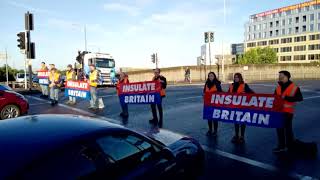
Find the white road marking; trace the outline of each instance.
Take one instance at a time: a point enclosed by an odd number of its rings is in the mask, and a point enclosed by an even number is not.
[[[47,104],[49,103],[43,103],[45,102],[41,103],[32,103],[28,105],[31,106],[35,106]]]
[[[272,165],[254,160],[244,157],[233,154],[216,149],[213,149],[208,147],[204,145],[202,145],[202,147],[205,151],[221,156],[231,159],[247,164],[257,167],[267,170],[275,172],[279,172],[282,171],[278,168]],[[309,176],[306,176],[293,172],[292,172],[287,175],[293,178],[302,179],[317,179]]]
[[[201,96],[189,96],[191,97],[179,98],[176,100],[183,100],[196,98],[203,97]]]
[[[102,96],[97,96],[100,98],[111,97],[116,96],[118,95],[106,95]]]
[[[310,96],[312,97],[308,97],[302,98],[305,100],[311,99],[320,98],[320,96]]]
[[[64,104],[59,103],[59,104],[56,105],[59,106],[66,108],[67,109],[68,109],[84,114],[88,115],[89,116],[95,117],[95,118],[108,121],[116,124],[120,124],[120,122],[112,119],[101,116],[98,115],[84,110],[73,107],[68,106]],[[48,102],[40,98],[31,96],[26,96],[29,98],[43,102]]]

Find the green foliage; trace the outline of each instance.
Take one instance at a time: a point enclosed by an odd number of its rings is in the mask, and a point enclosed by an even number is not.
[[[273,64],[277,62],[277,57],[276,53],[272,48],[268,47],[261,48],[259,47],[257,48],[253,48],[244,53],[244,55],[243,56],[239,56],[238,63],[239,64]]]
[[[25,71],[21,70],[14,69],[9,66],[8,67],[8,80],[11,81],[15,81],[15,77],[17,73],[21,72],[21,73]],[[1,68],[0,66],[0,82],[5,82],[6,80],[6,67],[4,64]]]

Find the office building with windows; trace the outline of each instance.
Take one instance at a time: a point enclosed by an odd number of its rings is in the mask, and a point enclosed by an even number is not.
[[[245,25],[245,52],[252,48],[261,47],[266,47],[268,46],[274,49],[277,53],[279,63],[291,63],[295,62],[297,63],[310,62],[320,60],[320,0],[314,0],[264,12],[250,16],[249,21]]]

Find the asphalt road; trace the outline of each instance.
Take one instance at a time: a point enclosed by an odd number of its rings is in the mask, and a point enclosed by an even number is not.
[[[199,140],[206,151],[206,168],[204,174],[198,179],[211,179],[215,178],[219,179],[240,178],[278,179],[297,179],[320,178],[320,155],[315,159],[308,159],[287,154],[274,155],[271,150],[277,145],[275,129],[270,129],[254,127],[247,127],[245,140],[245,144],[241,145],[235,145],[230,142],[234,132],[234,128],[233,124],[225,123],[219,123],[218,136],[215,138],[204,135],[208,131],[206,121],[202,120],[202,111],[203,107],[202,96],[202,85],[193,85],[191,86],[169,86],[167,89],[167,97],[163,100],[164,108],[164,124],[162,128],[191,136]],[[98,95],[103,98],[105,109],[95,112],[88,110],[89,102],[85,100],[79,100],[76,106],[65,105],[66,98],[62,92],[60,95],[60,102],[58,106],[53,107],[45,100],[40,99],[39,95],[27,96],[30,104],[30,109],[29,114],[77,114],[94,117],[119,123],[131,128],[144,131],[154,128],[147,121],[152,118],[149,105],[130,105],[129,110],[130,116],[127,122],[123,122],[119,116],[120,110],[119,101],[114,88],[101,88]],[[301,86],[302,92],[304,97],[304,101],[298,104],[296,110],[296,114],[293,122],[295,137],[301,140],[308,142],[313,141],[320,145],[320,122],[318,117],[320,114],[320,81],[298,81],[297,84]],[[255,92],[264,93],[273,93],[275,86],[274,82],[249,84]],[[227,91],[227,85],[223,85],[223,89]]]

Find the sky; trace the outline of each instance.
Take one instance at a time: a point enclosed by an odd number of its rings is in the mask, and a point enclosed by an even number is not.
[[[196,58],[201,55],[201,47],[204,43],[204,31],[215,31],[215,41],[212,45],[213,54],[230,53],[230,44],[244,42],[244,24],[249,20],[249,16],[260,12],[302,2],[301,0],[225,0],[226,8],[224,8],[224,0],[89,0],[0,0],[0,54],[7,50],[9,57],[8,64],[19,69],[23,68],[24,58],[17,46],[17,33],[24,30],[24,14],[27,10],[34,14],[34,29],[31,33],[31,39],[36,45],[36,58],[32,62],[34,67],[40,66],[40,62],[53,63],[60,69],[64,69],[69,64],[74,64],[78,50],[84,50],[84,26],[86,27],[87,37],[87,46],[89,51],[107,53],[111,54],[114,58],[118,67],[152,68],[151,53],[158,53],[160,67],[165,67],[187,65],[196,65]],[[5,61],[1,60],[0,65]]]

